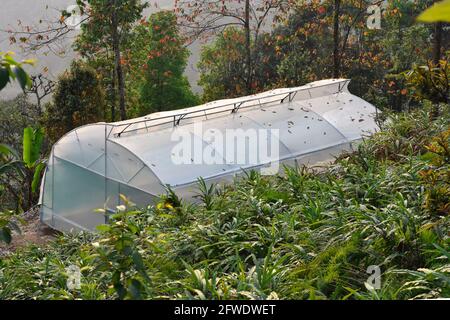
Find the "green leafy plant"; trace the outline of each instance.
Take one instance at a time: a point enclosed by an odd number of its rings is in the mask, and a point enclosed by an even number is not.
[[[0,176],[12,180],[3,182],[5,187],[10,190],[14,189],[15,184],[18,184],[19,192],[25,186],[23,194],[18,199],[20,202],[24,197],[23,209],[27,210],[33,206],[37,197],[37,193],[43,169],[45,168],[45,163],[41,157],[41,153],[44,137],[44,130],[41,128],[34,129],[31,127],[26,127],[23,133],[23,143],[22,147],[23,151],[22,160],[16,151],[5,145],[0,145]]]
[[[15,171],[20,169],[21,164],[16,153],[13,149],[6,145],[0,143],[0,176],[2,176],[6,173],[10,171]],[[13,221],[14,215],[13,211],[7,210],[9,211],[0,211],[0,242],[2,241],[8,244],[12,241],[12,230],[16,230],[20,232],[20,230],[17,223]],[[4,186],[0,186],[0,193],[4,191]]]
[[[198,182],[198,186],[199,192],[196,196],[201,199],[205,206],[207,210],[211,210],[214,204],[214,196],[217,192],[216,188],[216,184],[212,183],[208,185],[204,179],[199,177]]]
[[[24,91],[27,88],[31,87],[31,80],[29,76],[23,68],[23,65],[33,65],[35,60],[25,60],[21,62],[17,62],[13,57],[14,53],[10,52],[0,52],[0,91],[5,88],[6,85],[12,81],[17,80]]]
[[[3,144],[0,144],[0,157],[1,161],[0,170],[0,175],[1,175],[9,171],[19,169],[20,167],[21,162],[19,159],[17,152],[12,148],[7,145]]]
[[[425,66],[421,66],[415,65],[412,70],[405,73],[406,83],[415,98],[419,101],[425,99],[437,104],[440,103],[447,103],[449,98],[450,86],[450,66],[447,60],[441,60],[437,66],[432,64],[431,62]]]
[[[34,203],[42,172],[45,167],[45,163],[41,159],[41,150],[44,137],[43,129],[35,129],[28,127],[24,130],[23,143],[23,157],[22,161],[15,150],[6,145],[0,144],[0,177],[12,172],[16,173],[19,179],[25,181],[27,192],[25,196],[27,197],[25,209],[31,208]],[[14,211],[8,210],[4,212],[0,212],[0,240],[9,243],[11,242],[11,231],[14,229],[20,232],[18,225],[14,220]],[[0,192],[3,191],[4,186],[1,187]]]
[[[190,107],[198,104],[199,100],[196,95],[192,92],[188,80],[184,74],[188,62],[189,52],[185,45],[178,26],[176,15],[170,11],[163,11],[152,14],[147,21],[142,21],[140,25],[135,28],[131,45],[135,48],[131,58],[134,70],[134,74],[142,78],[138,81],[140,94],[141,106],[138,112],[140,116],[150,113],[183,108]]]
[[[143,292],[149,290],[150,280],[146,270],[142,256],[136,243],[138,239],[141,229],[135,217],[142,213],[131,209],[132,204],[125,196],[121,196],[124,206],[118,208],[118,212],[109,216],[110,224],[97,227],[105,239],[93,244],[98,256],[99,268],[103,270],[109,270],[112,274],[111,281],[119,299],[141,299]]]
[[[7,211],[3,212],[0,212],[0,243],[3,242],[7,244],[10,244],[12,240],[12,231],[14,230],[19,233],[21,232],[19,225],[14,219],[16,218],[14,212],[12,211]]]
[[[394,276],[405,275],[410,279],[403,284],[398,290],[397,294],[402,295],[411,299],[427,299],[441,297],[448,297],[450,294],[450,252],[444,248],[436,244],[433,244],[439,256],[435,257],[435,261],[438,261],[439,266],[435,266],[428,268],[420,268],[416,270],[407,270],[403,269],[397,270],[392,270],[388,272]]]
[[[444,0],[435,4],[426,10],[418,17],[418,21],[431,23],[438,22],[450,22],[450,0]]]
[[[28,198],[27,200],[28,208],[32,207],[36,197],[35,195],[38,189],[42,171],[45,167],[45,163],[41,157],[41,151],[44,138],[44,129],[42,128],[33,129],[31,126],[24,129],[23,144],[23,160],[24,168],[23,172],[27,186],[28,192]]]

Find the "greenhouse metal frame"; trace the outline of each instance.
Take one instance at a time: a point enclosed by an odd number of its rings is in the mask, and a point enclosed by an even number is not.
[[[344,151],[350,151],[364,136],[378,131],[375,117],[377,110],[373,105],[349,92],[347,79],[331,79],[318,81],[296,88],[278,89],[246,97],[216,101],[192,108],[150,114],[144,117],[113,123],[97,123],[76,128],[61,138],[52,148],[41,187],[41,220],[53,228],[62,231],[94,231],[96,226],[108,222],[108,212],[114,212],[122,202],[120,195],[124,195],[139,206],[145,206],[158,200],[158,196],[165,193],[165,186],[169,185],[175,192],[185,199],[192,199],[198,178],[202,177],[208,183],[228,182],[245,170],[266,168],[275,162],[286,165],[313,164],[327,160]],[[173,141],[173,134],[179,131],[187,132],[197,144],[211,147],[211,143],[196,135],[194,127],[200,123],[206,130],[251,129],[275,129],[279,145],[277,158],[270,161],[244,165],[236,163],[206,164],[190,163],[176,164],[172,161],[173,151],[178,141]],[[250,153],[247,144],[241,152]],[[97,209],[104,209],[104,213],[99,213]]]

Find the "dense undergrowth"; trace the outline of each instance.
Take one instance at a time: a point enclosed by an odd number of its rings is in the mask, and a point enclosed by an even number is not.
[[[400,299],[450,297],[450,258],[449,243],[450,183],[449,106],[443,106],[439,118],[432,120],[428,108],[410,113],[392,115],[381,132],[366,140],[355,153],[343,155],[327,169],[286,168],[285,176],[263,177],[252,171],[230,185],[209,187],[199,181],[199,204],[186,204],[169,191],[160,203],[145,210],[136,210],[126,201],[111,218],[112,224],[100,227],[100,235],[62,236],[44,247],[27,247],[0,261],[0,299],[104,299],[127,298],[164,299],[168,298],[221,299]],[[67,289],[68,269],[73,264],[81,269],[81,289]],[[375,265],[381,269],[381,288],[374,287],[368,279],[367,268]]]

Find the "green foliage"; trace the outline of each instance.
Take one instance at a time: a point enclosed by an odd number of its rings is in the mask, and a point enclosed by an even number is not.
[[[45,163],[41,159],[41,151],[44,138],[44,128],[33,129],[32,127],[28,127],[24,129],[23,140],[23,162],[27,170],[26,175],[28,179],[29,190],[30,196],[29,205],[32,205],[32,198],[33,193],[36,193],[41,177],[42,170],[45,168]]]
[[[139,0],[128,0],[124,1],[110,0],[81,0],[77,2],[82,13],[88,10],[90,19],[81,25],[81,33],[77,39],[75,45],[75,49],[80,52],[83,56],[95,59],[94,55],[103,51],[113,50],[112,35],[113,31],[111,18],[114,14],[117,21],[117,25],[120,29],[120,51],[124,50],[127,39],[130,35],[134,23],[142,17],[142,12],[148,5],[148,3],[143,3]]]
[[[204,205],[207,210],[213,209],[212,208],[214,204],[214,198],[217,192],[216,186],[217,185],[213,183],[208,185],[203,178],[200,177],[198,180],[198,185],[199,193],[198,191],[197,197],[201,199],[202,203],[206,204]]]
[[[27,203],[22,206],[26,209],[31,207],[36,196],[36,190],[41,178],[41,173],[46,164],[40,161],[42,141],[43,141],[43,129],[39,129],[33,130],[30,126],[24,130],[23,147],[23,161],[21,161],[16,151],[12,148],[4,144],[0,144],[0,180],[2,184],[0,186],[0,195],[2,199],[5,191],[13,190],[16,185],[21,189],[24,184],[26,188],[18,200],[27,197]],[[18,223],[22,221],[16,215],[17,212],[5,209],[9,204],[6,202],[2,204],[2,209],[0,212],[0,242],[10,243],[12,239],[12,230],[20,231]],[[18,202],[16,206],[20,207],[22,203]],[[19,180],[15,182],[11,177]]]
[[[29,76],[23,68],[23,65],[33,65],[35,60],[25,60],[21,62],[18,62],[14,60],[12,52],[0,52],[0,91],[9,83],[12,81],[17,80],[24,91],[27,88],[31,87],[31,80]]]
[[[0,141],[12,147],[12,148],[21,152],[23,139],[22,137],[24,129],[32,123],[35,124],[39,124],[41,119],[40,120],[39,108],[28,100],[26,95],[22,94],[13,99],[9,100],[0,101]]]
[[[0,179],[2,188],[11,193],[16,197],[16,212],[22,209],[27,210],[31,208],[37,198],[37,192],[41,178],[42,172],[45,167],[45,163],[42,159],[42,148],[44,137],[44,128],[33,129],[32,127],[26,127],[23,132],[22,161],[16,151],[12,148],[5,145],[0,145]],[[5,202],[3,207],[8,207],[11,203]]]
[[[183,74],[186,67],[189,54],[189,50],[185,47],[179,32],[174,13],[169,11],[161,11],[150,16],[148,22],[143,23],[135,29],[135,38],[133,41],[133,47],[136,48],[133,59],[135,67],[141,70],[134,70],[138,73],[143,73],[143,82],[140,89],[141,103],[142,107],[139,111],[139,115],[194,106],[199,102],[197,98],[192,92],[188,80]]]
[[[0,146],[0,201],[2,205],[0,211],[14,208],[13,212],[19,212],[24,209],[27,210],[33,205],[33,201],[36,200],[36,193],[44,164],[40,161],[40,156],[43,146],[44,135],[42,129],[34,130],[28,127],[29,123],[35,123],[40,121],[40,113],[39,108],[28,101],[26,95],[20,95],[12,100],[0,102],[0,140],[2,143]],[[21,68],[21,63],[10,68]],[[23,62],[31,64],[32,60]]]
[[[447,105],[442,105],[439,112],[442,116],[436,119],[430,118],[429,113],[436,107],[428,102],[423,102],[421,110],[414,111],[414,117],[409,113],[385,113],[386,120],[384,124],[382,122],[382,130],[376,134],[376,139],[367,140],[364,145],[369,154],[373,154],[378,159],[389,161],[403,162],[407,160],[405,155],[418,154],[424,154],[428,152],[427,147],[430,143],[430,136],[436,136],[441,132],[446,130],[448,114],[449,110]],[[352,161],[358,160],[366,162],[369,160],[358,157],[354,157]],[[368,167],[371,163],[367,163],[363,166]]]
[[[105,94],[94,69],[82,62],[76,61],[72,63],[70,70],[60,76],[54,93],[52,102],[46,106],[46,111],[44,117],[44,122],[47,135],[50,141],[54,143],[62,136],[69,131],[79,126],[100,121],[103,119],[104,98]]]
[[[355,94],[363,97],[381,108],[387,108],[400,111],[414,104],[410,100],[402,73],[410,69],[414,64],[423,65],[431,55],[431,36],[434,31],[429,25],[417,23],[414,18],[429,5],[430,0],[410,1],[389,0],[385,10],[383,9],[381,29],[367,29],[367,1],[341,0],[339,50],[341,77],[352,79],[350,90]],[[289,87],[302,85],[312,81],[333,77],[333,47],[332,20],[334,7],[331,2],[315,1],[293,1],[288,16],[270,32],[261,33],[252,44],[252,83],[253,91],[258,92],[276,87]],[[228,28],[216,37],[213,43],[203,47],[199,64],[200,78],[199,84],[204,88],[203,100],[207,101],[238,96],[245,94],[246,55],[244,34],[241,29]],[[442,42],[445,49],[446,37],[444,33]]]
[[[448,186],[450,179],[448,169],[446,165],[450,162],[450,128],[435,137],[430,145],[426,147],[429,152],[424,155],[424,158],[430,161],[430,167],[420,172],[423,182],[427,187],[425,194],[425,200],[423,206],[424,210],[430,214],[446,216],[450,214],[450,189]]]
[[[447,103],[449,98],[450,86],[450,70],[449,61],[441,60],[437,66],[436,66],[431,63],[425,66],[421,66],[415,65],[411,71],[405,73],[406,82],[411,91],[413,96],[420,101],[424,99],[431,101],[434,103]]]
[[[142,291],[146,291],[146,288],[150,288],[150,281],[140,251],[138,251],[143,249],[138,247],[139,235],[143,231],[142,225],[137,222],[134,216],[139,215],[140,211],[130,211],[120,211],[114,214],[109,217],[110,224],[97,227],[104,238],[101,242],[97,242],[93,244],[97,254],[98,269],[112,273],[111,281],[119,299],[123,299],[127,298],[134,299],[142,299]],[[130,203],[123,195],[122,199],[125,203],[125,210],[129,207]],[[151,292],[146,292],[147,296]]]
[[[3,177],[8,172],[19,170],[21,165],[15,150],[8,146],[0,143],[0,177]],[[12,239],[12,230],[20,231],[17,223],[13,220],[14,216],[14,212],[9,210],[3,211],[3,208],[0,212],[0,242],[10,243]],[[4,187],[2,184],[0,187],[0,197],[4,191]]]
[[[31,168],[35,167],[36,163],[39,159],[42,145],[44,137],[44,131],[42,128],[36,129],[30,128],[32,127],[28,127],[24,129],[23,138],[23,160],[27,168]]]
[[[127,80],[128,63],[131,55],[133,29],[135,25],[142,17],[143,10],[150,4],[146,1],[134,0],[107,0],[81,0],[77,2],[81,12],[89,11],[89,19],[81,25],[81,32],[75,41],[74,48],[85,58],[87,63],[98,71],[100,80],[104,90],[107,94],[108,111],[105,104],[105,118],[107,114],[112,121],[116,121],[117,116],[120,106],[120,117],[125,120],[127,109],[134,108],[133,90],[126,90],[130,84]]]
[[[202,49],[200,60],[198,66],[200,73],[200,79],[199,83],[204,89],[203,97],[203,101],[210,101],[220,99],[236,97],[242,95],[246,89],[245,77],[246,71],[244,62],[245,60],[245,39],[244,32],[234,27],[229,27],[222,33],[218,35],[214,42],[210,45],[205,45]]]
[[[20,207],[21,203],[20,203],[23,197],[19,196],[19,192],[15,189],[21,190],[21,185],[16,183],[12,177],[17,177],[24,178],[20,173],[22,164],[16,150],[9,146],[4,144],[0,144],[0,197],[2,204],[2,210],[15,206],[18,210]]]
[[[12,170],[19,167],[20,161],[18,160],[18,156],[16,151],[12,148],[7,145],[3,144],[0,144],[0,156],[2,161],[1,163],[0,170],[0,174],[3,174],[10,170]]]
[[[20,229],[17,222],[13,220],[13,219],[15,215],[13,211],[9,211],[3,212],[0,211],[0,245],[2,241],[3,242],[7,244],[10,244],[12,240],[12,231],[15,230],[15,231],[20,233]]]
[[[332,16],[331,6],[323,6],[318,2],[305,3],[299,2],[284,23],[276,28],[265,42],[274,48],[272,55],[275,57],[275,63],[271,63],[276,69],[276,74],[275,78],[278,85],[285,86],[298,86],[313,81],[331,77],[332,71],[332,55],[330,50],[333,46],[332,34],[328,28],[331,24],[331,21],[326,19]],[[329,12],[326,16],[321,10]]]
[[[418,21],[431,23],[438,22],[450,22],[450,0],[445,0],[435,4],[431,7],[425,11],[418,17]]]
[[[108,292],[108,288],[97,282],[87,278],[86,275],[95,275],[96,278],[102,278],[103,274],[97,271],[92,267],[92,263],[95,257],[85,249],[91,248],[92,236],[80,234],[74,237],[68,235],[57,239],[48,247],[42,248],[34,246],[30,247],[28,253],[22,252],[12,258],[10,262],[15,264],[14,270],[5,268],[6,261],[0,259],[0,267],[3,272],[0,278],[0,298],[4,299],[11,295],[15,296],[19,299],[97,299],[106,299],[107,295],[101,292]],[[75,265],[80,267],[82,275],[82,285],[81,290],[68,290],[66,285],[68,277],[66,270],[70,265]],[[22,276],[16,278],[17,273]]]
[[[422,0],[417,2],[405,1],[389,1],[387,9],[384,15],[382,29],[378,30],[368,31],[365,43],[367,50],[364,50],[364,57],[365,73],[359,74],[356,64],[352,77],[357,74],[357,80],[369,86],[360,88],[361,95],[378,106],[400,111],[409,106],[410,100],[402,73],[410,70],[414,64],[426,64],[427,59],[431,56],[431,46],[430,36],[433,31],[429,26],[416,23],[414,18],[430,1]]]
[[[450,264],[448,263],[441,266],[433,266],[429,268],[420,268],[415,270],[396,269],[389,272],[394,276],[406,276],[410,281],[405,282],[398,290],[397,294],[400,296],[403,295],[411,297],[413,299],[430,299],[442,297],[450,297]],[[448,261],[450,258],[450,252],[436,244],[433,244],[436,254],[442,254],[435,259],[437,260]]]

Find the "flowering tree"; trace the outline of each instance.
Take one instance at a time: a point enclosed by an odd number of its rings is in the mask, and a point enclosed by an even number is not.
[[[272,21],[278,21],[280,13],[288,11],[290,0],[230,0],[226,1],[222,0],[175,0],[175,10],[177,14],[179,23],[186,32],[187,38],[192,41],[199,38],[203,38],[223,32],[226,28],[232,26],[243,30],[245,42],[245,79],[247,93],[254,92],[254,61],[255,55],[254,48],[265,25],[272,19]]]
[[[114,0],[77,0],[78,4],[83,14],[85,13],[90,17],[81,27],[82,32],[77,42],[77,48],[83,56],[92,58],[108,49],[112,52],[114,64],[114,80],[117,79],[117,87],[119,100],[120,116],[122,120],[126,120],[125,83],[125,77],[123,69],[124,60],[122,52],[126,49],[125,44],[135,24],[142,16],[142,12],[147,5],[139,0],[128,0],[124,1]],[[115,98],[115,86],[112,87],[114,91],[113,95]]]
[[[130,54],[130,74],[132,74],[136,83],[140,83],[139,92],[141,100],[140,110],[138,110],[138,115],[141,115],[156,111],[169,110],[193,106],[198,102],[197,98],[192,92],[188,81],[184,74],[189,54],[189,50],[185,47],[176,22],[176,17],[172,11],[161,11],[150,16],[148,20],[143,20],[139,26],[135,28],[132,43],[133,49]]]
[[[110,70],[112,82],[110,95],[112,100],[112,118],[115,119],[115,100],[118,95],[121,119],[126,119],[125,81],[123,52],[126,48],[126,42],[133,27],[137,21],[141,19],[143,10],[148,6],[148,2],[139,0],[76,0],[76,5],[72,11],[63,10],[59,18],[52,21],[40,20],[38,25],[32,26],[19,21],[17,30],[0,30],[9,33],[9,39],[11,43],[19,43],[25,52],[32,52],[40,50],[45,50],[60,55],[64,55],[67,49],[64,44],[69,36],[73,36],[73,31],[81,28],[81,34],[76,42],[75,47],[83,57],[90,59],[100,55],[102,60],[106,55],[112,63],[103,63],[102,67]]]

